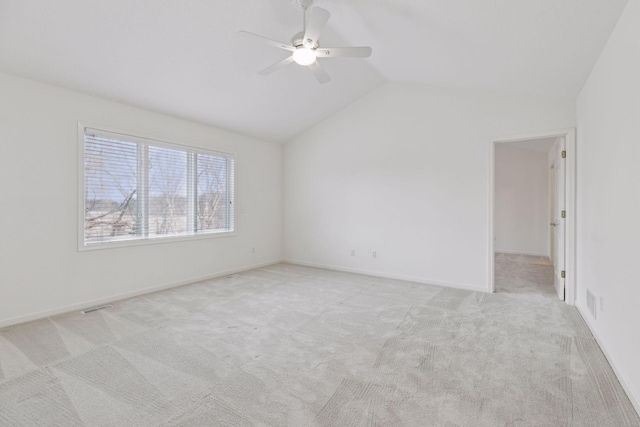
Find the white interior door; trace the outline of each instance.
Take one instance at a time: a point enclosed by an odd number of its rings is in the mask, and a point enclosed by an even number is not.
[[[554,285],[558,295],[561,300],[565,300],[565,280],[564,276],[565,266],[565,212],[566,208],[565,187],[565,175],[566,171],[565,164],[562,154],[565,150],[565,139],[561,138],[556,145],[555,150],[555,168],[555,197],[554,210],[551,223],[551,227],[555,228],[553,233],[554,239],[553,261],[554,265]]]
[[[549,258],[553,263],[555,260],[555,248],[556,244],[555,239],[555,220],[556,212],[555,208],[556,202],[556,184],[555,159],[549,171],[549,218],[550,222],[549,249]],[[555,148],[554,150],[554,157],[555,155]]]

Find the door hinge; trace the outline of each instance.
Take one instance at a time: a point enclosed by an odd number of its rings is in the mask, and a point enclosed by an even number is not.
[[[566,158],[566,151],[563,150],[561,154],[562,158]]]
[[[565,270],[561,271],[561,278],[562,278],[564,279],[566,275],[565,271],[563,271]]]
[[[563,210],[561,213],[561,218],[564,218],[562,219],[566,218],[566,211]]]

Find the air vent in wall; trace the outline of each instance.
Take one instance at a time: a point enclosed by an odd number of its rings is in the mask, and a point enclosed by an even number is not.
[[[594,294],[591,291],[587,290],[587,307],[589,311],[592,315],[594,319],[597,319],[597,307],[596,298]]]
[[[114,307],[110,304],[106,305],[91,308],[81,311],[82,314],[86,314],[101,310]]]

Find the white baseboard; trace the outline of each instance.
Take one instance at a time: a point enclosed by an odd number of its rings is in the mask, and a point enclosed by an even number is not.
[[[594,337],[598,345],[599,346],[617,378],[639,416],[640,416],[640,399],[627,384],[614,363],[607,349],[603,345],[601,340],[587,319],[587,316],[584,310],[580,305],[576,304],[578,311]]]
[[[525,252],[519,251],[503,250],[495,249],[495,253],[500,253],[518,255],[532,256],[549,258],[549,254],[547,253],[541,253]]]
[[[490,291],[486,288],[472,285],[426,279],[402,275],[387,273],[382,273],[368,270],[321,264],[289,259],[285,259],[283,262],[296,265],[311,267],[344,272],[360,274],[376,277],[400,280],[417,283],[440,286],[444,287],[461,289],[478,292],[489,293]]]
[[[134,297],[159,291],[212,279],[221,277],[253,269],[281,263],[281,259],[267,262],[256,264],[199,277],[154,286],[119,294],[61,307],[21,316],[0,320],[0,328],[35,320],[73,311],[79,311],[88,308]]]

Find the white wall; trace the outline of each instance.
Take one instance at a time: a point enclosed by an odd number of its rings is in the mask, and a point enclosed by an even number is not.
[[[617,26],[577,101],[578,127],[578,195],[577,203],[578,225],[577,257],[578,305],[597,337],[640,412],[640,277],[638,266],[640,255],[640,6],[640,0],[630,0]],[[604,310],[599,310],[597,321],[586,310],[586,288],[604,299]]]
[[[386,84],[285,145],[285,258],[296,262],[340,268],[467,288],[488,290],[488,257],[489,229],[490,138],[575,126],[575,105],[572,99],[544,99],[441,89],[409,84]],[[371,251],[377,251],[378,258],[372,259]],[[356,257],[350,256],[350,250],[356,248]]]
[[[495,209],[494,213],[495,223],[494,231],[496,238],[494,248],[496,252],[514,253],[543,256],[549,256],[549,208],[549,171],[547,167],[548,157],[545,153],[519,148],[504,144],[496,144],[495,159]]]
[[[6,75],[0,75],[0,324],[14,323],[28,316],[76,305],[107,297],[139,292],[151,287],[188,281],[281,259],[282,146],[268,143],[121,104]],[[245,213],[237,214],[237,236],[81,252],[77,251],[78,216],[77,212],[78,138],[77,121],[123,129],[183,142],[192,145],[237,153],[237,208]],[[256,247],[256,254],[252,254],[251,247]]]

